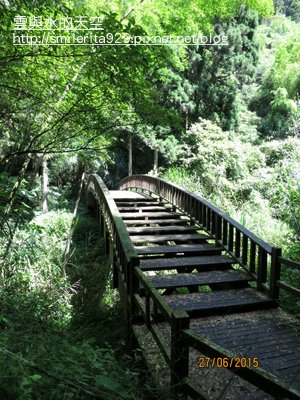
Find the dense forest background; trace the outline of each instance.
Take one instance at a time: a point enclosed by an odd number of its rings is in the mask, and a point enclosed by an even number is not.
[[[297,260],[300,254],[300,0],[276,0],[212,1],[174,0],[171,5],[165,0],[105,1],[36,1],[0,0],[0,257],[1,261],[0,292],[0,397],[5,399],[62,398],[158,398],[145,375],[139,353],[129,357],[124,350],[117,295],[109,286],[109,264],[103,254],[95,223],[88,215],[84,203],[82,183],[89,172],[99,173],[110,188],[129,173],[152,173],[198,193],[225,211],[270,244],[282,247],[284,256]],[[192,35],[198,33],[228,36],[229,46],[132,46],[16,46],[13,42],[15,18],[19,16],[49,18],[103,15],[103,27],[108,33],[125,32],[131,35]],[[281,303],[285,309],[299,316],[299,304],[284,296]],[[300,284],[300,273],[287,269],[283,271],[285,278],[296,286]]]

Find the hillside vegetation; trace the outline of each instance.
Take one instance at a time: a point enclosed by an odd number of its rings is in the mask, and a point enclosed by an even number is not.
[[[111,189],[122,178],[132,173],[152,173],[198,193],[225,211],[270,244],[282,247],[284,256],[296,260],[300,257],[300,0],[171,1],[161,0],[102,1],[88,0],[0,1],[0,306],[0,399],[145,399],[166,398],[154,389],[138,351],[129,355],[124,344],[124,325],[117,292],[112,289],[110,269],[95,222],[87,213],[82,186],[89,173],[99,173]],[[174,45],[144,46],[135,44],[96,46],[91,43],[68,45],[20,43],[22,30],[16,30],[17,24],[31,24],[29,34],[42,35],[38,24],[48,20],[75,19],[79,16],[101,17],[101,30],[112,35],[122,34],[128,37],[156,36],[218,35],[228,38],[228,45]],[[285,295],[281,303],[285,310],[300,316],[300,303]],[[295,286],[300,287],[300,271],[284,268],[283,277]],[[60,36],[67,37],[70,33],[64,28]]]

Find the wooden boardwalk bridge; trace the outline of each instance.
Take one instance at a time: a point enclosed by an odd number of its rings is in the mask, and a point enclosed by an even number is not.
[[[279,309],[279,290],[286,290],[299,297],[300,290],[282,281],[280,277],[281,265],[300,269],[300,263],[283,258],[280,249],[272,247],[204,199],[171,183],[146,175],[131,176],[121,181],[117,191],[109,191],[99,176],[90,175],[87,186],[88,204],[94,210],[99,221],[100,233],[105,237],[106,249],[111,258],[114,285],[119,291],[127,320],[129,335],[140,336],[146,330],[155,341],[170,371],[170,396],[175,398],[177,393],[183,393],[193,399],[300,399],[300,323]]]

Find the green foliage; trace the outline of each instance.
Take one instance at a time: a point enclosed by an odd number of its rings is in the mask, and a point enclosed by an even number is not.
[[[126,400],[143,397],[139,388],[142,381],[146,398],[160,398],[147,389],[147,380],[139,374],[140,357],[138,353],[132,356],[126,355],[123,341],[125,325],[115,291],[110,288],[109,277],[110,265],[109,260],[103,254],[103,241],[99,239],[97,221],[81,213],[76,225],[71,257],[68,265],[66,278],[62,278],[60,268],[66,239],[69,231],[72,214],[65,211],[54,211],[45,215],[39,215],[25,228],[17,232],[11,258],[7,262],[0,292],[0,327],[1,331],[0,344],[0,388],[1,398],[26,400],[55,398],[76,399],[104,398],[113,400],[117,398]]]
[[[72,219],[68,201],[79,172],[99,170],[113,183],[107,172],[107,164],[114,159],[116,175],[124,175],[125,165],[123,152],[127,147],[129,133],[133,137],[136,170],[150,171],[153,157],[151,150],[158,149],[166,165],[175,164],[164,176],[206,197],[272,244],[283,246],[285,256],[299,257],[299,212],[300,208],[299,177],[300,147],[298,138],[265,143],[258,140],[257,126],[265,137],[297,136],[300,124],[299,97],[299,25],[284,17],[274,17],[257,30],[259,17],[269,17],[273,11],[272,0],[217,1],[174,0],[171,8],[167,0],[59,1],[22,1],[0,1],[0,69],[0,228],[0,256],[3,262],[0,277],[0,399],[85,399],[98,397],[108,399],[159,398],[159,393],[147,389],[148,381],[140,375],[140,355],[128,356],[123,341],[126,323],[119,308],[117,291],[110,288],[110,261],[104,254],[96,223],[81,212],[77,220],[65,277],[62,273],[62,261]],[[11,41],[14,15],[38,15],[44,18],[84,15],[104,15],[103,26],[107,33],[123,32],[133,35],[185,35],[211,32],[228,36],[229,46],[188,47],[105,46],[92,48],[75,46],[15,47]],[[37,211],[41,197],[39,167],[47,154],[50,183],[48,198],[51,212],[41,216]],[[280,9],[297,20],[298,1],[286,0]],[[299,281],[299,273],[286,269],[283,274],[292,283]],[[252,109],[247,107],[252,98]]]
[[[296,21],[300,21],[300,1],[298,0],[275,0],[274,3],[275,8],[276,12],[280,13],[292,18],[292,19]]]
[[[200,119],[198,123],[194,124],[183,136],[182,152],[179,167],[170,169],[165,172],[164,177],[169,180],[200,194],[234,217],[249,229],[268,242],[277,246],[284,247],[284,255],[296,259],[300,257],[299,236],[300,229],[299,222],[300,177],[299,173],[300,157],[300,142],[298,138],[290,138],[283,141],[274,141],[256,145],[230,133],[223,131],[220,127],[208,120]]]
[[[47,290],[62,281],[60,265],[64,242],[67,238],[71,222],[72,214],[67,212],[51,212],[44,215],[40,215],[35,218],[23,228],[19,229],[16,234],[9,256],[7,260],[8,268],[4,271],[5,277],[3,284],[7,287],[13,287],[18,286],[29,289],[36,290]],[[51,241],[48,240],[51,236]]]
[[[110,1],[109,3],[104,0],[99,1],[93,0],[89,2],[94,8],[98,7],[107,11],[113,10],[121,18],[130,10],[132,10],[136,23],[140,24],[150,35],[162,35],[166,34],[185,35],[196,34],[200,31],[204,32],[210,29],[216,16],[221,18],[226,19],[237,14],[241,7],[245,6],[256,11],[262,17],[270,17],[274,11],[273,1],[269,0],[236,0],[232,1],[226,0],[221,0],[217,2],[213,0],[203,1],[205,0],[174,0],[171,8],[168,1],[164,0],[154,0],[141,2],[138,0],[133,0],[125,2],[121,0]]]
[[[215,124],[208,120],[199,119],[199,122],[191,126],[184,137],[182,160],[183,164],[191,170],[196,171],[201,177],[206,193],[218,192],[222,192],[236,204],[240,198],[247,198],[246,182],[251,177],[251,171],[258,168],[263,165],[264,156],[260,151],[249,143],[244,143],[236,137],[234,138]]]
[[[184,61],[175,69],[171,68],[162,71],[163,77],[162,86],[165,96],[165,104],[176,109],[186,118],[186,127],[192,122],[196,122],[199,117],[210,119],[227,129],[232,129],[237,127],[239,123],[239,112],[240,108],[239,91],[244,85],[252,82],[255,76],[258,57],[258,43],[255,38],[255,31],[258,24],[257,13],[242,7],[234,17],[226,20],[216,20],[213,29],[214,34],[228,37],[228,46],[188,46],[188,64],[186,68]]]
[[[165,158],[169,162],[175,161],[179,150],[179,142],[174,136],[170,134],[170,129],[162,126],[158,126],[154,128],[150,126],[144,126],[144,134],[142,137],[143,142],[150,148],[154,150],[155,149],[159,151]]]
[[[269,198],[274,214],[288,223],[299,238],[300,228],[299,222],[300,198],[300,174],[299,170],[300,160],[300,146],[299,139],[295,139],[289,138],[285,142],[273,141],[260,146],[266,155],[266,164],[273,167],[274,174],[272,178],[273,182],[276,182],[276,185],[269,185],[269,190],[264,194]]]
[[[297,108],[296,103],[292,100],[288,98],[288,94],[286,88],[280,88],[275,91],[271,91],[271,95],[273,99],[270,101],[268,114],[264,119],[261,128],[264,133],[268,136],[275,137],[287,137],[292,130],[297,114]]]
[[[43,398],[48,399],[50,394],[51,398],[86,399],[92,398],[86,392],[87,388],[92,393],[98,394],[97,398],[104,398],[113,399],[117,397],[121,399],[132,399],[134,388],[138,375],[136,371],[131,371],[125,357],[121,355],[110,345],[103,342],[97,342],[97,335],[92,335],[91,330],[75,326],[63,329],[51,326],[53,310],[57,307],[56,303],[52,303],[52,308],[48,299],[44,297],[32,296],[22,297],[16,294],[11,295],[2,292],[0,298],[2,312],[8,322],[4,323],[5,329],[1,336],[0,361],[0,387],[1,393],[6,394],[7,398],[22,399]],[[2,349],[7,349],[16,356],[9,359]],[[77,386],[69,385],[69,381]],[[107,324],[113,324],[108,319]]]
[[[200,119],[198,123],[194,124],[184,137],[182,163],[201,177],[204,192],[209,195],[220,190],[235,204],[249,199],[252,191],[257,190],[263,198],[268,199],[273,215],[281,218],[288,222],[297,219],[297,202],[300,178],[299,174],[300,152],[300,146],[299,139],[288,139],[283,142],[278,141],[268,142],[259,146],[255,146],[251,143],[241,141],[238,137],[233,137],[227,132],[222,131],[219,127],[209,121]],[[271,184],[276,181],[276,185]]]
[[[263,60],[268,57],[273,62],[270,67],[265,69],[262,84],[252,101],[251,108],[257,112],[262,119],[260,129],[263,135],[268,138],[285,138],[289,136],[296,136],[299,128],[299,104],[297,103],[300,92],[300,31],[299,25],[290,21],[283,17],[275,17],[268,28],[264,28],[263,35],[269,39],[261,39],[270,46],[273,52],[275,47],[275,57],[273,57],[270,50],[265,52]]]

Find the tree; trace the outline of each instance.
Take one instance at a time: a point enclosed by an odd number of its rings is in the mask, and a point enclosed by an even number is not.
[[[226,129],[233,129],[238,127],[239,123],[240,102],[238,95],[243,86],[252,83],[255,77],[258,58],[258,43],[255,38],[255,33],[258,22],[257,13],[246,9],[242,8],[236,16],[224,21],[219,20],[214,23],[214,34],[228,37],[229,46],[188,46],[188,57],[186,61],[177,50],[178,61],[175,67],[171,65],[162,71],[163,78],[159,87],[164,93],[163,104],[176,110],[181,114],[185,121],[185,130],[200,117],[212,119]]]
[[[170,115],[164,111],[156,112],[159,104],[155,83],[160,79],[162,69],[177,62],[179,56],[169,48],[134,46],[83,47],[77,46],[14,46],[12,33],[15,15],[40,16],[46,18],[75,17],[79,15],[104,14],[103,25],[104,30],[114,34],[118,32],[136,36],[156,33],[161,34],[185,34],[200,30],[209,30],[215,17],[229,18],[236,14],[242,2],[238,1],[205,2],[176,0],[173,8],[165,1],[154,0],[154,9],[146,2],[140,0],[124,7],[124,3],[118,0],[98,3],[107,11],[103,13],[95,1],[53,1],[47,0],[40,4],[33,0],[27,1],[0,2],[1,25],[0,30],[0,66],[1,70],[0,83],[1,92],[0,129],[1,135],[0,172],[6,172],[2,180],[8,187],[2,208],[4,212],[0,224],[0,229],[7,225],[15,211],[16,215],[12,226],[8,228],[11,240],[15,230],[25,213],[26,204],[20,195],[35,190],[36,173],[44,156],[67,154],[75,154],[80,151],[93,152],[106,159],[114,141],[112,133],[124,129],[124,121],[130,126],[141,124],[167,128],[173,123],[165,123],[162,114]],[[272,11],[271,0],[246,0],[247,5],[266,15]],[[191,102],[187,101],[181,110],[189,109]],[[184,90],[190,92],[189,88],[183,79]],[[32,34],[39,34],[38,29],[33,29]],[[179,16],[177,11],[179,6],[182,10]],[[199,28],[199,17],[203,22]],[[51,169],[48,177],[51,181]]]
[[[277,13],[285,14],[286,16],[290,17],[294,20],[296,21],[300,21],[300,1],[298,0],[275,0],[274,3],[275,9]]]
[[[270,69],[266,72],[261,86],[252,100],[250,106],[262,119],[261,124],[259,129],[264,137],[275,138],[285,138],[291,135],[293,136],[298,129],[299,124],[298,120],[299,106],[297,102],[300,94],[300,56],[299,25],[289,22],[284,25],[284,30],[289,29],[292,33],[288,34],[275,50],[275,57]],[[280,28],[286,20],[278,22],[274,29]]]
[[[257,14],[251,11],[245,9],[241,9],[237,17],[233,18],[227,22],[223,22],[219,21],[215,26],[215,33],[228,36],[229,45],[215,48],[200,47],[197,49],[190,49],[190,70],[189,75],[193,83],[197,85],[195,93],[195,100],[196,106],[193,121],[197,120],[199,116],[219,122],[224,129],[232,129],[237,127],[239,123],[238,117],[239,105],[237,101],[238,91],[246,84],[251,83],[255,76],[258,57],[258,45],[255,39],[255,31],[258,24]]]

